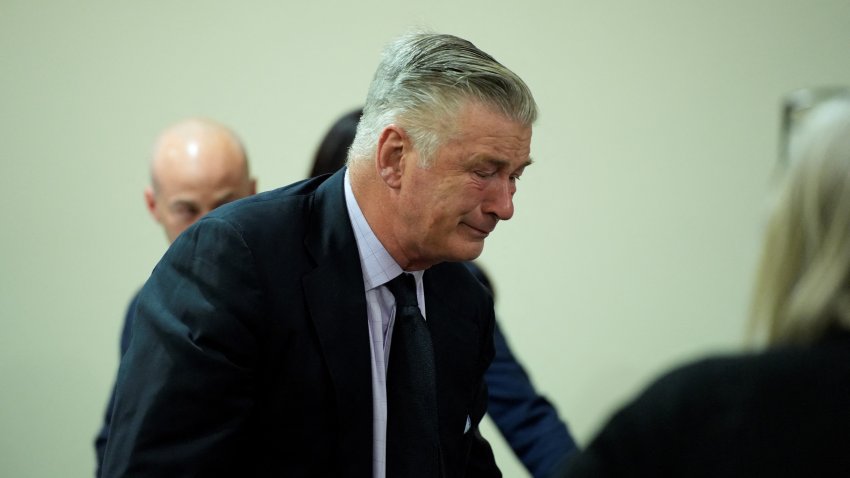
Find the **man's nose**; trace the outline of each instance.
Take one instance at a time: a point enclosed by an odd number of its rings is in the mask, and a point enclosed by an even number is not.
[[[487,195],[483,204],[483,209],[485,213],[494,214],[501,220],[509,220],[514,214],[513,196],[516,191],[516,186],[512,179],[508,178],[505,180],[496,182],[488,188]]]

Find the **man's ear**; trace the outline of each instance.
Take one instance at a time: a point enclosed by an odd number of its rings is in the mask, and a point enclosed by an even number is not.
[[[409,157],[412,151],[408,137],[405,131],[397,125],[392,124],[385,127],[381,132],[378,139],[376,154],[376,167],[379,177],[391,188],[396,189],[401,186],[401,180],[406,160],[409,161]]]
[[[155,195],[150,185],[145,188],[144,193],[144,197],[147,208],[153,219],[158,222],[161,222],[158,212]]]

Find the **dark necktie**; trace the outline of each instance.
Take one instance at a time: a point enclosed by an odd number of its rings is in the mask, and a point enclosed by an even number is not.
[[[434,359],[430,333],[418,306],[415,279],[411,274],[403,273],[386,284],[396,299],[396,313],[387,374],[387,478],[441,477]]]

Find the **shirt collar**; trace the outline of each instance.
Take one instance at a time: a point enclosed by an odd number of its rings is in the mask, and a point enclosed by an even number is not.
[[[364,283],[366,291],[379,287],[403,272],[401,268],[384,247],[375,235],[362,212],[353,193],[350,181],[349,170],[346,169],[344,180],[344,190],[347,208],[359,253]]]

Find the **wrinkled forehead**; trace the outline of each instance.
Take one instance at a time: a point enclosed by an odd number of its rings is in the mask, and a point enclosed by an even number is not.
[[[475,149],[477,154],[489,154],[497,158],[516,160],[520,156],[524,161],[529,159],[532,134],[532,127],[515,120],[500,112],[479,104],[472,103],[460,111],[456,117],[454,132],[449,138],[448,142],[466,146]]]

